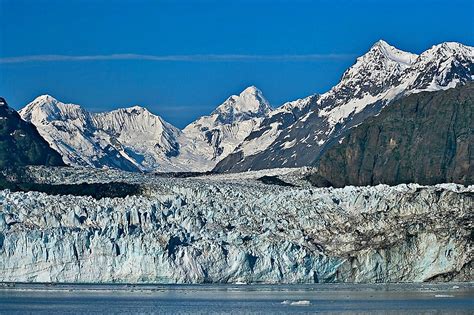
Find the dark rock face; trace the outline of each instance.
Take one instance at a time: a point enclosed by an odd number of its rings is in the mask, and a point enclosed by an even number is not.
[[[377,116],[369,119],[346,134],[341,143],[337,143],[324,154],[316,165],[318,169],[317,174],[311,175],[309,179],[317,186],[374,185],[381,183],[392,185],[412,182],[429,185],[448,182],[470,185],[474,183],[473,163],[474,159],[473,113],[474,105],[474,84],[470,84],[445,91],[419,93],[401,99],[385,109]]]
[[[61,157],[57,152],[50,148],[47,142],[42,138],[33,124],[23,121],[18,113],[9,107],[4,99],[0,97],[0,168],[15,167],[25,165],[39,165],[60,166],[64,165]]]
[[[294,187],[294,185],[290,183],[288,183],[282,180],[276,176],[264,176],[257,179],[257,180],[265,184],[270,185],[276,185],[283,186]]]
[[[137,184],[124,183],[120,182],[98,183],[63,184],[56,184],[38,183],[31,181],[21,181],[21,179],[15,178],[20,173],[24,172],[21,170],[14,174],[8,173],[4,174],[0,173],[0,190],[5,189],[15,192],[27,192],[32,191],[39,192],[43,192],[50,195],[62,195],[85,196],[89,196],[96,199],[107,198],[122,198],[129,196],[141,194],[144,190]],[[19,176],[22,177],[23,173]]]

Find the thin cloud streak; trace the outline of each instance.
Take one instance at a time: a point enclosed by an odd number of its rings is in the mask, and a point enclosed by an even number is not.
[[[36,62],[54,62],[77,61],[98,61],[121,60],[137,60],[161,62],[231,62],[254,61],[297,61],[295,62],[330,60],[341,60],[352,59],[356,56],[352,54],[315,54],[293,55],[257,55],[235,54],[221,54],[179,55],[154,55],[132,54],[112,54],[110,55],[78,55],[74,56],[68,55],[38,55],[7,57],[0,57],[0,64],[10,64]]]

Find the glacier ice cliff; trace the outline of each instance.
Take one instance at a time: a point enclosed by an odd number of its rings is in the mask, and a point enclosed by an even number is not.
[[[285,283],[352,282],[472,281],[474,187],[449,184],[434,186],[405,185],[389,186],[330,188],[286,187],[267,185],[251,180],[218,180],[208,176],[194,179],[149,178],[145,195],[122,198],[105,198],[98,200],[88,197],[54,196],[36,192],[20,192],[0,191],[0,281],[10,282],[157,283]]]

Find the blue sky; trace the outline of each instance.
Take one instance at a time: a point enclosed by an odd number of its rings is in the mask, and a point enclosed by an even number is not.
[[[63,1],[29,0],[0,0],[0,92],[14,108],[20,108],[40,94],[50,94],[62,101],[80,104],[93,111],[102,111],[124,106],[143,105],[177,126],[182,127],[199,116],[210,112],[230,95],[238,93],[247,86],[254,85],[260,88],[273,106],[318,92],[324,92],[337,82],[345,70],[379,38],[401,49],[418,53],[442,41],[458,41],[474,47],[474,0],[428,1],[268,1],[225,1],[149,1],[73,0]]]

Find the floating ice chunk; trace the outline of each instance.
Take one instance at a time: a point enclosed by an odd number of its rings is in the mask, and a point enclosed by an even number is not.
[[[312,303],[308,300],[301,300],[299,301],[294,301],[290,303],[290,305],[297,306],[307,306],[311,304]]]

